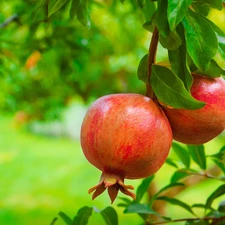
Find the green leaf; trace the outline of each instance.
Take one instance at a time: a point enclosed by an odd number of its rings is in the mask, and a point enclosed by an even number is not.
[[[152,205],[153,203],[157,198],[160,194],[169,189],[175,187],[180,186],[184,186],[184,184],[182,183],[170,183],[170,184],[166,186],[161,189],[153,196],[152,195],[152,199],[149,201],[149,205]]]
[[[192,6],[196,13],[197,12],[198,14],[202,14],[201,15],[206,17],[209,13],[210,12],[210,8],[209,5],[204,4],[200,4],[197,2],[195,3],[193,3]]]
[[[215,154],[210,156],[218,167],[223,171],[224,174],[225,172],[225,146],[223,146],[218,153]]]
[[[128,206],[126,210],[125,209],[124,213],[132,213],[145,214],[149,214],[158,215],[158,213],[153,210],[146,204],[133,204],[129,206]]]
[[[143,24],[143,28],[150,32],[153,32],[155,27],[155,26],[152,21],[148,21]]]
[[[181,207],[185,209],[191,213],[191,214],[195,215],[190,206],[183,202],[177,199],[168,197],[166,196],[161,196],[156,199],[166,201],[174,205],[180,206]]]
[[[72,0],[72,2],[70,10],[70,18],[73,19],[75,19],[73,18],[77,15],[77,11],[80,4],[80,0]]]
[[[142,82],[147,83],[148,75],[148,54],[146,54],[141,60],[139,64],[137,72],[138,78],[138,79],[144,81]]]
[[[144,179],[143,180],[141,184],[139,186],[136,193],[136,201],[139,202],[140,202],[144,195],[147,191],[149,187],[149,186],[152,181],[154,177],[154,175],[149,177],[148,177]]]
[[[59,212],[58,214],[62,219],[65,223],[67,225],[72,225],[72,219],[67,215],[63,212]]]
[[[90,19],[90,13],[88,4],[88,0],[81,0],[81,1],[78,7],[77,12],[77,19],[85,26],[89,28],[90,28],[91,24]]]
[[[222,0],[198,0],[196,1],[197,0],[193,1],[193,3],[197,2],[203,5],[207,4],[208,5],[213,8],[220,10],[222,10],[222,6],[223,8],[222,4]]]
[[[100,213],[105,221],[106,224],[109,225],[118,225],[118,217],[117,213],[113,207],[108,206],[108,208],[107,206],[104,210],[100,211]]]
[[[172,70],[183,82],[185,87],[189,92],[193,81],[193,79],[188,66],[187,55],[186,51],[187,51],[186,47],[186,43],[184,34],[184,30],[182,24],[179,24],[177,28],[177,31],[181,39],[182,43],[182,45],[177,49],[172,51],[168,51],[169,60],[171,65]]]
[[[172,147],[172,148],[181,161],[184,165],[185,166],[188,168],[190,167],[190,156],[187,150],[179,144],[175,142],[173,142]]]
[[[163,104],[168,105],[175,108],[196,109],[203,107],[206,104],[193,98],[189,92],[186,89],[181,79],[177,76],[169,69],[165,67],[157,65],[153,65],[152,67],[152,71],[150,79],[151,79],[151,84],[154,92],[157,97]]]
[[[185,35],[187,46],[187,50],[193,61],[198,68],[202,70],[206,70],[208,68],[210,60],[214,57],[217,51],[218,47],[218,43],[216,35],[210,24],[208,23],[206,19],[200,15],[190,10],[189,10],[186,16],[183,18],[182,23],[185,29]]]
[[[225,194],[225,184],[224,184],[220,186],[207,198],[206,204],[206,208],[210,208],[214,200],[219,197]]]
[[[31,16],[33,20],[35,18],[39,10],[47,1],[48,0],[38,0],[37,3],[34,4],[36,4],[33,11],[32,12]]]
[[[210,24],[212,27],[216,35],[219,47],[219,51],[223,57],[223,54],[225,54],[225,35],[223,31],[215,24],[212,21],[208,20],[207,20]]]
[[[91,207],[85,206],[81,208],[80,208],[77,213],[77,214],[74,218],[72,224],[73,225],[84,225],[88,224],[88,221],[90,217],[92,214],[93,208]]]
[[[156,9],[155,3],[147,0],[145,0],[145,7],[143,9],[144,14],[146,19],[146,21],[151,21],[154,13],[155,13]]]
[[[173,163],[175,162],[171,159],[169,158],[167,158],[166,161],[167,164],[176,168],[177,168],[179,167],[175,164],[177,163]]]
[[[169,25],[167,17],[167,1],[163,0],[159,0],[157,1],[158,3],[158,7],[156,13],[156,25],[159,31],[159,33],[165,37],[167,37],[169,35],[170,31]]]
[[[170,181],[171,183],[175,183],[184,178],[188,176],[188,173],[184,171],[175,171],[175,172],[172,176]]]
[[[159,40],[161,44],[163,47],[168,49],[169,50],[174,50],[180,47],[182,43],[181,39],[178,34],[174,31],[175,32],[169,32],[169,33],[165,38],[161,33],[159,36]]]
[[[206,158],[205,154],[204,145],[187,145],[188,147],[188,149],[191,155],[193,160],[199,165],[201,169],[205,170],[206,168]]]
[[[68,0],[50,0],[48,6],[48,16],[50,16],[60,9],[67,1]]]
[[[212,59],[209,64],[209,66],[206,70],[202,70],[198,69],[194,72],[196,73],[207,76],[208,77],[217,78],[215,77],[220,77],[221,75],[225,75],[225,69],[222,69],[214,59]]]
[[[168,20],[171,31],[173,31],[175,30],[177,25],[178,25],[185,15],[188,9],[188,8],[192,2],[192,0],[171,0],[169,1],[168,2],[168,9],[167,7]]]

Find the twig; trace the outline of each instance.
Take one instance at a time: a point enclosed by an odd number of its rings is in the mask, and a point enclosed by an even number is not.
[[[18,19],[18,15],[16,14],[13,15],[7,19],[1,24],[0,23],[0,28],[3,28],[10,24],[12,22]]]
[[[150,44],[149,48],[148,59],[148,72],[147,77],[146,92],[146,96],[147,96],[153,99],[154,95],[150,82],[150,78],[152,69],[152,64],[154,64],[156,59],[156,55],[158,43],[158,31],[157,27],[155,27],[153,33]]]

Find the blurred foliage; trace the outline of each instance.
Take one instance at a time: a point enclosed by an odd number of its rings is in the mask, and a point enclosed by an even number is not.
[[[76,20],[71,20],[68,15],[68,11],[70,4],[66,3],[61,9],[48,18],[47,13],[47,5],[45,5],[36,12],[35,17],[32,17],[32,11],[34,13],[36,1],[13,1],[1,0],[0,7],[2,11],[0,15],[0,83],[2,91],[0,94],[0,109],[15,112],[21,110],[28,114],[30,119],[53,119],[60,115],[61,109],[69,103],[71,99],[78,95],[86,102],[105,94],[120,92],[143,92],[143,85],[136,78],[136,70],[140,57],[146,52],[144,43],[146,39],[146,33],[144,29],[140,29],[144,20],[141,10],[137,8],[135,2],[123,4],[115,1],[105,2],[98,1],[91,4],[91,11],[92,27],[88,29]]]

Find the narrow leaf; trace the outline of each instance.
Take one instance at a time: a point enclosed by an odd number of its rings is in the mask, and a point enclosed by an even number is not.
[[[194,72],[200,74],[202,75],[206,75],[205,76],[214,78],[219,77],[222,75],[225,75],[225,69],[222,69],[214,59],[212,59],[209,64],[209,67],[205,70],[201,70],[199,69]]]
[[[70,18],[73,19],[74,19],[75,15],[76,17],[77,12],[80,2],[80,0],[72,0],[72,2],[70,10]]]
[[[167,158],[166,161],[167,164],[176,168],[178,168],[177,164],[171,159],[169,158]]]
[[[219,47],[219,52],[222,53],[221,55],[225,54],[225,35],[223,31],[215,24],[212,21],[208,20],[207,19],[208,24],[209,22],[212,27],[216,35]]]
[[[167,1],[163,0],[159,0],[157,1],[158,3],[158,7],[156,13],[156,25],[159,31],[159,33],[165,37],[167,37],[169,34],[170,30],[168,21],[167,16]]]
[[[187,51],[186,47],[186,43],[184,33],[184,29],[182,25],[183,24],[179,24],[177,28],[177,31],[181,39],[182,43],[182,45],[177,49],[172,51],[168,51],[169,60],[171,65],[172,70],[175,74],[179,76],[179,77],[183,82],[187,90],[190,91],[191,86],[193,81],[193,79],[188,66],[187,55],[186,51]]]
[[[106,224],[109,225],[118,225],[118,217],[117,213],[114,208],[109,206],[110,207],[106,207],[104,210],[103,209],[100,213],[105,221]]]
[[[216,165],[223,171],[224,174],[225,172],[225,146],[223,146],[218,153],[215,154],[210,156],[213,160]]]
[[[188,176],[188,175],[189,174],[184,171],[175,171],[175,172],[172,176],[170,181],[171,183],[175,183],[184,178]]]
[[[208,68],[210,60],[214,57],[216,53],[218,48],[218,44],[216,35],[210,24],[208,23],[206,19],[200,15],[190,10],[189,10],[187,14],[182,21],[183,25],[185,29],[185,36],[187,45],[187,49],[189,54],[197,67],[202,70],[206,70]]]
[[[152,87],[154,92],[157,97],[163,104],[168,105],[175,108],[196,109],[203,107],[206,104],[193,98],[189,92],[186,89],[181,79],[177,76],[169,69],[165,67],[157,65],[153,65],[152,67],[151,80]]]
[[[145,8],[144,6],[143,11],[145,15],[146,21],[151,21],[154,13],[155,13],[156,9],[156,7],[154,3],[155,2],[153,2],[146,0],[145,1]]]
[[[180,47],[182,43],[181,39],[178,34],[174,31],[175,32],[169,32],[169,33],[165,38],[161,33],[159,36],[159,40],[161,44],[163,47],[168,49],[169,50],[174,50]]]
[[[85,26],[89,28],[90,28],[91,24],[90,19],[90,13],[88,4],[88,0],[82,0],[79,5],[77,11],[77,17],[80,22]]]
[[[180,206],[181,207],[185,209],[191,213],[191,214],[195,215],[190,206],[183,202],[177,199],[168,197],[166,196],[161,196],[156,199],[166,201],[174,205]]]
[[[37,3],[34,4],[36,4],[33,11],[32,10],[32,15],[31,16],[33,20],[36,16],[40,8],[45,4],[47,0],[38,0]]]
[[[76,216],[74,217],[72,225],[84,225],[88,224],[88,221],[90,217],[92,214],[93,208],[91,207],[85,206],[81,208],[78,211]]]
[[[192,158],[200,167],[201,169],[205,170],[206,168],[206,157],[204,147],[204,145],[187,145]]]
[[[139,186],[136,193],[136,201],[139,202],[140,202],[144,195],[147,191],[150,185],[150,184],[152,181],[154,177],[155,176],[152,176],[145,178]]]
[[[199,14],[200,14],[205,17],[209,14],[210,10],[210,9],[209,5],[204,4],[200,4],[197,2],[196,2],[192,4],[192,6],[196,13],[197,12]]]
[[[148,71],[148,54],[146,54],[141,60],[139,64],[137,72],[138,78],[138,79],[144,81],[142,82],[147,83]]]
[[[213,8],[220,10],[222,10],[222,0],[196,0],[198,1],[195,0],[194,2],[197,2],[204,5],[205,4],[206,4]]]
[[[173,142],[172,147],[172,148],[181,161],[184,165],[185,166],[188,168],[190,167],[190,156],[187,150],[179,144],[175,142]]]
[[[67,225],[72,225],[72,219],[67,215],[63,212],[59,212],[58,214],[62,219],[65,223]]]
[[[173,32],[176,28],[176,27],[183,18],[185,15],[188,9],[188,8],[192,2],[192,0],[171,0],[169,1],[168,2],[168,9],[167,7],[168,19],[170,28]]]
[[[48,16],[50,16],[60,9],[67,1],[68,0],[50,0],[48,6]]]
[[[149,202],[149,205],[152,205],[153,203],[157,198],[160,194],[169,189],[175,187],[180,186],[184,186],[184,184],[182,183],[170,183],[170,184],[164,187],[157,192],[152,198]]]
[[[133,204],[129,206],[128,207],[124,212],[125,213],[132,213],[149,214],[158,215],[158,213],[153,210],[146,204]]]
[[[214,200],[219,197],[225,194],[225,184],[222,185],[215,190],[207,199],[206,204],[206,208],[210,208]]]

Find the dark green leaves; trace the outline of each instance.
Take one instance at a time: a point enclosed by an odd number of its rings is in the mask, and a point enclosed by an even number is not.
[[[192,2],[198,2],[200,4],[204,5],[208,5],[213,8],[220,10],[222,10],[222,1],[220,0],[198,0],[196,1],[196,0]]]
[[[140,204],[136,203],[138,204],[134,203],[136,204],[132,204],[129,206],[127,208],[124,212],[125,213],[131,213],[146,214],[153,214],[157,215],[157,213],[153,210],[146,204]]]
[[[181,207],[185,209],[192,214],[193,214],[195,215],[190,206],[183,202],[175,198],[171,198],[166,196],[161,196],[156,199],[166,201],[174,205],[180,206]]]
[[[188,145],[188,149],[190,153],[193,160],[199,165],[201,169],[205,170],[206,168],[206,159],[204,147],[203,145]]]
[[[179,157],[181,161],[184,165],[185,167],[189,168],[190,166],[190,156],[188,152],[185,148],[178,144],[174,142],[173,141],[172,147],[177,156]]]
[[[194,99],[186,89],[181,79],[175,75],[172,71],[165,67],[156,65],[153,65],[152,67],[151,82],[153,90],[155,94],[160,101],[165,104],[176,108],[197,109],[203,107],[205,104]]]
[[[182,45],[178,48],[177,49],[172,51],[168,51],[169,60],[173,71],[184,83],[185,88],[189,91],[192,84],[193,77],[192,79],[192,77],[188,66],[187,57],[186,40],[185,42],[184,31],[183,27],[180,23],[177,28],[177,31],[181,39]]]
[[[74,217],[72,225],[84,225],[88,224],[88,221],[90,217],[92,214],[93,208],[91,207],[86,206],[82,207],[82,208],[78,210],[77,215]]]
[[[171,0],[169,1],[168,2],[168,10],[167,8],[168,18],[169,24],[171,31],[174,31],[176,27],[183,18],[185,15],[187,11],[190,4],[191,4],[192,0]]]
[[[225,184],[224,184],[220,186],[208,197],[208,198],[206,202],[206,208],[210,208],[213,201],[217,198],[225,194]]]
[[[216,36],[214,31],[211,26],[204,17],[194,12],[189,10],[188,12],[182,21],[183,25],[185,29],[185,35],[187,46],[187,50],[193,61],[198,68],[202,70],[206,70],[208,68],[210,60],[213,58],[217,51],[218,47],[217,37]]]
[[[153,180],[154,176],[150,176],[150,177],[145,178],[139,186],[136,193],[136,201],[139,202],[140,202],[144,195],[147,191],[152,180]]]
[[[72,2],[70,10],[70,15],[71,19],[74,19],[75,15],[79,21],[85,26],[90,27],[90,13],[88,4],[88,0],[72,0]],[[59,10],[67,1],[68,0],[50,0],[48,6],[48,16],[50,16]]]
[[[138,78],[138,79],[144,81],[142,82],[147,83],[148,69],[148,54],[146,54],[141,60],[139,64],[137,72]]]
[[[107,225],[118,225],[118,217],[117,213],[114,208],[110,207],[106,207],[104,210],[100,211],[100,213],[102,216],[104,220]]]
[[[50,16],[61,8],[67,1],[68,0],[50,0],[48,6],[48,16]]]

